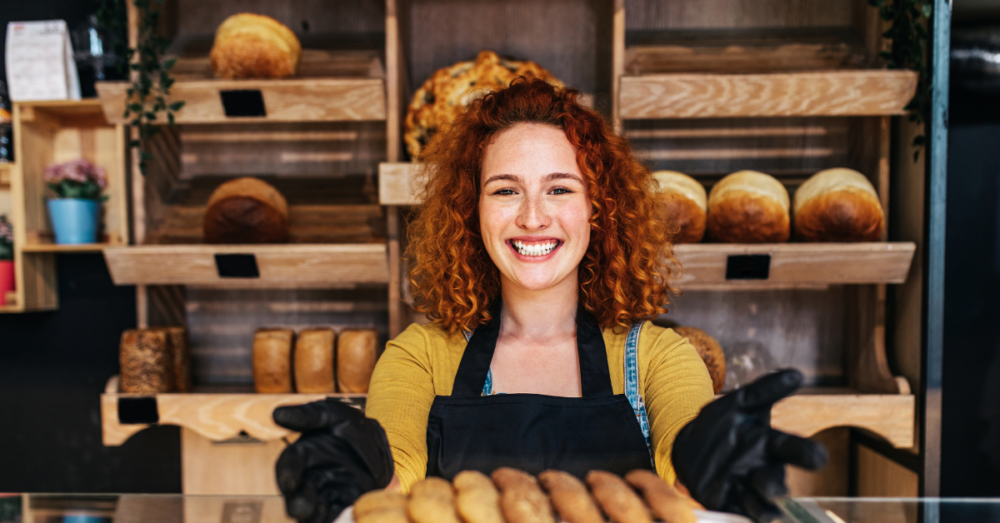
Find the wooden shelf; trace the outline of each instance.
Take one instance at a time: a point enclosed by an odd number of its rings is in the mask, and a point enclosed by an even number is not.
[[[150,423],[122,424],[119,418],[119,399],[154,398],[159,424],[177,425],[193,430],[211,441],[226,441],[238,436],[241,431],[258,440],[271,441],[287,436],[290,432],[274,424],[271,415],[277,406],[306,403],[329,397],[338,397],[363,407],[366,394],[257,394],[253,391],[147,395],[118,393],[118,377],[114,376],[109,381],[101,400],[103,439],[105,445],[119,446],[134,434],[147,427]],[[881,436],[897,448],[905,448],[913,445],[915,401],[913,395],[893,395],[859,394],[848,389],[809,389],[778,403],[772,411],[771,426],[806,438],[831,427],[848,426],[864,429]]]
[[[273,424],[272,411],[279,406],[301,404],[336,396],[349,403],[364,407],[365,394],[258,394],[245,387],[239,392],[174,393],[150,395],[119,393],[119,376],[112,376],[101,399],[102,432],[104,445],[117,446],[153,423],[121,423],[119,416],[119,400],[134,400],[140,398],[155,398],[155,411],[147,408],[142,414],[157,414],[158,424],[177,425],[194,431],[212,441],[225,441],[238,437],[242,431],[253,438],[263,441],[272,441],[287,436],[292,432]]]
[[[90,244],[46,244],[30,244],[22,246],[22,251],[28,253],[83,253],[102,252],[105,247],[109,246],[109,244],[98,243]]]
[[[0,187],[6,188],[10,186],[11,182],[12,173],[14,168],[14,164],[6,162],[0,162]]]
[[[384,243],[372,244],[282,244],[252,245],[158,245],[104,248],[104,255],[114,282],[118,285],[146,284],[151,285],[193,285],[243,288],[250,287],[317,287],[359,284],[383,284],[388,282],[388,273],[386,247]],[[248,255],[242,262],[250,263],[258,269],[259,277],[222,277],[217,262],[219,255]]]

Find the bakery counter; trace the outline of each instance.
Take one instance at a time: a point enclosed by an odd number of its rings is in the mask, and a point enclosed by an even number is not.
[[[54,523],[72,520],[90,523],[132,523],[163,522],[208,523],[251,521],[259,523],[291,523],[295,521],[285,514],[283,498],[279,496],[188,496],[176,494],[145,495],[141,494],[1,494],[0,499],[0,522]],[[918,514],[924,515],[924,521],[992,521],[1000,517],[1000,499],[876,498],[796,498],[788,500],[789,514],[784,521],[792,523],[906,523],[917,521]],[[926,519],[926,514],[935,514],[934,519]]]

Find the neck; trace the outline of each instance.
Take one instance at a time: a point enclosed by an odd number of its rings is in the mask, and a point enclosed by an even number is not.
[[[541,291],[528,290],[506,281],[502,282],[501,336],[517,338],[526,338],[538,341],[554,337],[560,337],[569,334],[575,335],[579,287],[575,277],[571,277],[554,287]]]

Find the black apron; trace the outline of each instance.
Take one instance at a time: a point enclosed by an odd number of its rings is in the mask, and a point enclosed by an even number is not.
[[[462,470],[476,470],[488,474],[502,466],[514,467],[533,474],[549,469],[564,470],[582,479],[589,470],[599,469],[622,475],[634,469],[652,469],[652,460],[634,410],[625,395],[613,395],[603,335],[593,317],[580,306],[577,315],[577,339],[582,385],[582,398],[557,397],[534,394],[512,394],[482,395],[498,338],[500,325],[500,304],[497,298],[492,309],[492,321],[476,329],[465,350],[456,377],[451,396],[436,396],[430,411],[427,432],[428,460],[427,475],[451,479]]]

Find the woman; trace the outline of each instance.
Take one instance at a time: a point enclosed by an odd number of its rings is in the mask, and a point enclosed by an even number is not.
[[[672,260],[666,227],[655,218],[651,175],[598,114],[582,106],[574,90],[558,90],[541,81],[522,81],[476,101],[451,128],[431,141],[423,156],[429,174],[425,202],[410,228],[411,281],[417,309],[433,320],[428,326],[412,325],[388,345],[373,374],[365,419],[331,402],[275,411],[278,423],[307,433],[278,460],[279,481],[293,516],[321,521],[354,498],[341,485],[363,475],[358,491],[387,486],[405,489],[428,474],[450,478],[466,468],[489,472],[500,466],[512,466],[536,473],[552,467],[581,476],[596,468],[623,474],[635,468],[653,468],[665,480],[689,487],[694,497],[710,508],[742,512],[764,520],[776,514],[772,501],[784,493],[784,462],[814,467],[826,457],[814,443],[770,430],[762,419],[774,401],[794,390],[801,378],[796,372],[779,374],[701,409],[712,400],[711,380],[696,350],[676,333],[647,322],[667,310]],[[385,441],[389,444],[367,454],[355,450],[354,440]],[[362,460],[344,458],[329,450],[334,441],[349,449]],[[327,471],[321,479],[304,479],[311,471]],[[362,426],[368,436],[343,435]]]

